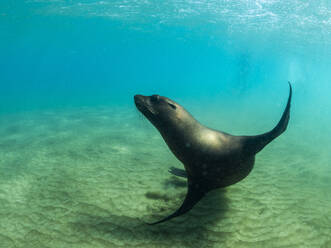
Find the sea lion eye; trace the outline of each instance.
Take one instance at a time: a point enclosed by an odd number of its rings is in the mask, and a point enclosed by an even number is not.
[[[159,95],[153,95],[150,97],[150,101],[153,102],[158,102],[159,100]]]
[[[176,106],[174,104],[170,103],[167,104],[174,109],[176,109]]]

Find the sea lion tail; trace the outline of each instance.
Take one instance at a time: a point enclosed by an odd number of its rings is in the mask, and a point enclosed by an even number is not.
[[[174,212],[174,213],[159,221],[153,223],[149,223],[147,224],[153,225],[161,223],[166,221],[184,214],[193,208],[193,206],[201,200],[206,193],[206,191],[201,188],[199,184],[191,182],[191,180],[188,180],[188,190],[185,198],[180,208]]]
[[[286,129],[287,128],[290,116],[290,110],[292,94],[292,87],[290,82],[288,82],[289,86],[289,95],[288,99],[287,104],[280,120],[276,126],[270,131],[266,133],[260,135],[254,136],[246,136],[244,139],[245,147],[246,151],[251,154],[255,154],[262,150],[266,145],[283,133]]]

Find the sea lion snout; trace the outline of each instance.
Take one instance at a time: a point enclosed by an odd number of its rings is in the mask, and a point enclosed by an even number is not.
[[[145,96],[141,95],[135,95],[134,98],[135,104],[140,111],[143,111],[144,109],[148,109],[149,111],[153,113],[155,112],[154,108],[158,108],[159,103],[165,98],[158,95]]]
[[[144,100],[143,101],[144,96],[142,95],[137,94],[137,95],[134,96],[134,101],[136,105],[139,104],[140,105]]]
[[[134,96],[134,101],[136,106],[139,111],[149,119],[158,112],[154,109],[153,105],[159,100],[157,99],[155,99],[157,95],[149,96],[138,95],[140,94]]]
[[[134,100],[137,106],[137,102],[139,104],[147,104],[147,103],[151,105],[154,104],[158,103],[160,101],[161,97],[162,96],[157,95],[145,96],[137,94],[137,95],[134,96]]]
[[[138,110],[142,111],[144,107],[145,103],[145,99],[146,97],[142,95],[135,95],[134,97],[134,101],[136,106],[138,109]]]

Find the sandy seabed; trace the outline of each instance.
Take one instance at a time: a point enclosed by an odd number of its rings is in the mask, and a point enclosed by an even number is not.
[[[25,247],[80,247],[139,247],[143,248],[158,247],[232,247],[302,247],[331,247],[331,176],[330,155],[310,146],[308,141],[297,141],[298,134],[289,134],[276,140],[258,155],[252,173],[244,180],[233,186],[211,192],[186,215],[156,226],[150,226],[145,223],[158,220],[168,215],[179,207],[186,193],[186,181],[168,174],[168,167],[182,167],[167,148],[158,132],[132,108],[102,107],[56,111],[32,112],[0,116],[0,248]]]

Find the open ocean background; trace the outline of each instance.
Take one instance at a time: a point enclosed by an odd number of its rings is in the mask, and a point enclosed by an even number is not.
[[[159,247],[245,247],[331,247],[331,99],[331,0],[240,0],[236,1],[218,0],[102,0],[7,0],[0,2],[0,248],[23,247],[80,247]],[[158,94],[166,96],[181,104],[201,122],[212,128],[239,135],[264,133],[274,127],[282,114],[288,95],[288,80],[293,86],[291,117],[287,131],[258,154],[254,169],[246,179],[228,188],[213,191],[186,215],[156,226],[149,226],[145,224],[165,217],[180,206],[186,191],[185,181],[167,173],[170,166],[182,167],[166,146],[156,129],[134,108],[133,99],[134,94]]]

